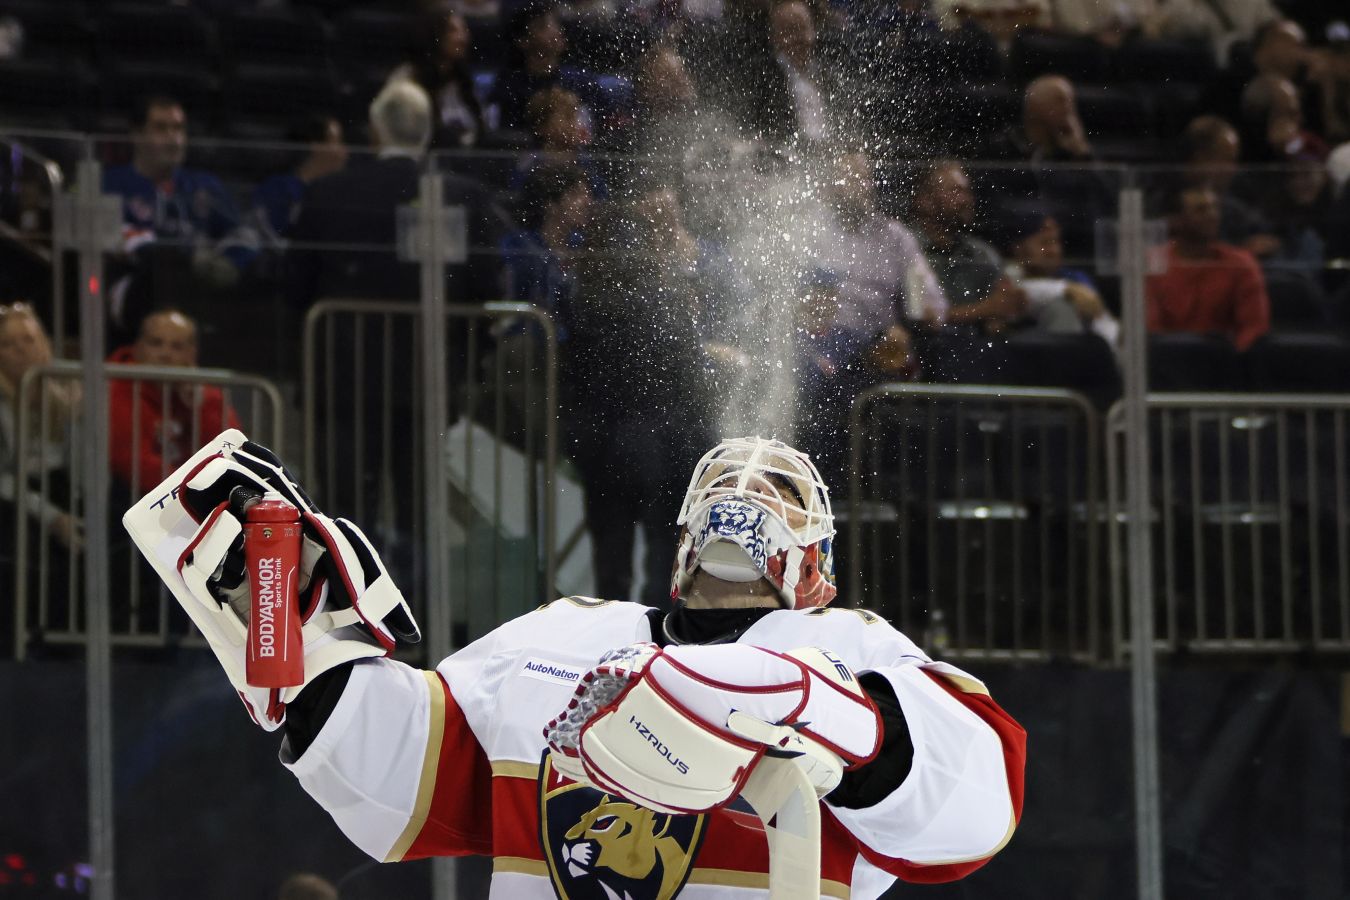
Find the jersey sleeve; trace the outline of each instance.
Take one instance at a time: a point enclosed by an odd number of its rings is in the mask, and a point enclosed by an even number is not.
[[[857,840],[860,854],[869,864],[907,881],[929,883],[959,879],[983,865],[1009,841],[1021,815],[1026,732],[996,704],[981,683],[947,664],[929,662],[875,667],[872,671],[888,681],[902,710],[913,750],[908,774],[895,790],[869,807],[846,808],[825,802],[830,812]]]
[[[314,739],[298,758],[293,757],[289,740],[282,745],[281,760],[351,841],[376,860],[394,861],[424,857],[491,853],[490,766],[457,702],[442,677],[386,658],[355,663],[341,696]]]

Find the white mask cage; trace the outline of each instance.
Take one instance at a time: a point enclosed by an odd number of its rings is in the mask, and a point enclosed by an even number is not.
[[[833,518],[827,489],[818,471],[807,455],[779,441],[754,437],[725,439],[701,458],[693,472],[678,519],[678,525],[687,525],[696,513],[719,500],[734,498],[747,500],[765,509],[795,536],[799,546],[807,546],[834,536]]]

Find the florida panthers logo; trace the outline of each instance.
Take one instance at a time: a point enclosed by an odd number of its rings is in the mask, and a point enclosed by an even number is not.
[[[686,880],[704,831],[704,816],[674,816],[657,813],[589,787],[558,779],[546,753],[540,779],[541,837],[552,882],[560,900],[668,900],[676,895]]]
[[[706,523],[699,537],[699,547],[705,546],[712,540],[724,538],[733,539],[746,553],[761,571],[765,570],[768,554],[763,534],[762,524],[767,514],[752,504],[734,500],[723,500],[712,504],[708,511]]]

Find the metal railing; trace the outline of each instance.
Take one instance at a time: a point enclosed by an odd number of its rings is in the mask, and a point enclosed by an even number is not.
[[[1156,647],[1169,651],[1261,654],[1350,650],[1350,498],[1347,494],[1346,420],[1350,398],[1342,395],[1160,394],[1148,394],[1153,476],[1149,517],[1155,548],[1153,574],[1158,598]],[[1122,501],[1122,408],[1117,404],[1107,415],[1107,455],[1111,577],[1111,629],[1115,659],[1120,660],[1127,650],[1122,535],[1126,519]]]
[[[169,613],[176,606],[127,542],[120,524],[120,513],[136,498],[156,484],[146,484],[141,461],[145,453],[158,461],[159,480],[165,477],[213,434],[202,434],[204,406],[217,403],[224,424],[236,414],[250,436],[283,451],[283,403],[278,389],[264,378],[221,370],[117,364],[105,364],[111,391],[128,391],[132,409],[127,420],[111,423],[111,435],[92,434],[83,421],[80,407],[81,365],[57,361],[27,371],[17,391],[17,433],[14,475],[14,565],[15,655],[21,660],[27,655],[30,638],[37,636],[46,644],[80,643],[85,638],[79,525],[86,488],[80,477],[79,450],[84,441],[128,437],[130,445],[113,449],[112,484],[109,531],[113,552],[112,641],[117,646],[161,647],[184,637],[190,627],[186,619]],[[164,426],[145,434],[155,412]],[[53,531],[52,518],[65,515],[66,523]]]
[[[848,513],[850,584],[845,585],[845,599],[879,611],[937,655],[952,658],[1041,660],[1059,656],[1091,662],[1099,657],[1099,425],[1095,408],[1079,393],[1048,389],[884,384],[865,390],[855,401],[851,416],[850,500]]]
[[[321,508],[352,518],[367,530],[419,616],[431,601],[422,592],[427,553],[445,553],[450,561],[451,598],[456,645],[551,598],[556,576],[555,478],[558,449],[557,341],[551,317],[534,306],[513,303],[446,306],[449,431],[441,438],[449,498],[445,522],[446,547],[424,547],[425,501],[428,483],[422,453],[421,353],[416,332],[420,307],[416,302],[333,299],[317,303],[306,316],[303,351],[305,478]]]

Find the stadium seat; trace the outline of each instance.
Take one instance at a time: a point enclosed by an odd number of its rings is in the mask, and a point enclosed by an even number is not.
[[[573,65],[595,71],[615,71],[628,70],[638,49],[643,43],[636,26],[620,22],[610,23],[571,22],[564,27],[568,43],[567,61]]]
[[[1203,107],[1205,92],[1204,85],[1197,83],[1173,82],[1167,84],[1149,85],[1140,85],[1136,88],[1142,96],[1147,97],[1152,107],[1158,134],[1164,136],[1180,135],[1194,117],[1206,111]]]
[[[334,26],[335,33],[333,49],[334,62],[339,72],[347,72],[351,66],[382,71],[386,74],[411,56],[417,33],[416,19],[412,16],[369,9],[354,9],[337,17]]]
[[[221,88],[226,114],[231,124],[246,120],[275,123],[287,126],[294,124],[307,115],[336,109],[339,92],[325,67],[262,65],[246,65],[238,68]]]
[[[1150,109],[1138,93],[1120,88],[1087,87],[1078,87],[1076,91],[1079,112],[1086,130],[1091,137],[1101,136],[1111,138],[1145,138],[1152,134],[1152,125]]]
[[[80,11],[73,10],[70,5],[43,0],[11,0],[4,4],[4,12],[16,18],[23,27],[23,56],[28,59],[59,60],[63,62],[86,61],[90,58],[92,21]]]
[[[90,114],[95,101],[91,77],[82,65],[54,60],[0,60],[0,95],[3,99],[4,126],[11,131],[27,128],[82,128],[90,125]]]
[[[1069,36],[1036,31],[1020,31],[1014,40],[1009,53],[1010,75],[1015,82],[1024,84],[1043,74],[1059,74],[1077,82],[1101,83],[1107,80],[1110,74],[1109,55],[1099,42],[1089,37]]]
[[[1256,390],[1264,392],[1292,392],[1337,393],[1350,391],[1350,341],[1340,335],[1321,333],[1291,334],[1271,333],[1256,344],[1250,352]]]
[[[999,84],[990,84],[958,88],[954,97],[955,108],[948,117],[939,117],[939,126],[951,130],[965,130],[986,135],[997,132],[1016,122],[1020,116],[1021,106],[1020,96],[1007,86]]]
[[[1244,389],[1246,385],[1238,354],[1230,341],[1224,336],[1204,334],[1175,333],[1150,335],[1147,348],[1149,389],[1155,391],[1231,391]]]
[[[467,19],[472,39],[470,60],[473,65],[492,66],[504,64],[509,57],[509,49],[507,40],[504,35],[502,22],[496,17],[472,17]]]
[[[1053,334],[1038,332],[1020,332],[1007,340],[1007,384],[1062,388],[1082,392],[1100,409],[1105,409],[1120,396],[1122,384],[1114,353],[1106,342],[1096,334]]]
[[[148,5],[115,6],[105,11],[98,21],[97,54],[101,62],[123,62],[136,64],[192,62],[201,65],[210,63],[214,51],[211,30],[207,20],[192,8]]]
[[[967,27],[943,34],[937,48],[943,63],[941,74],[945,77],[969,83],[984,83],[999,80],[1002,74],[1002,61],[998,46],[986,32],[976,27]]]
[[[1006,384],[1008,358],[1005,341],[994,341],[965,329],[947,329],[940,331],[923,329],[915,331],[913,338],[924,382],[941,384]]]
[[[1270,304],[1272,327],[1278,330],[1316,330],[1324,328],[1330,324],[1330,311],[1328,301],[1317,283],[1297,272],[1271,267],[1264,271]]]
[[[220,40],[222,56],[230,66],[265,64],[280,64],[314,66],[326,65],[328,50],[328,35],[326,23],[312,10],[269,9],[265,10],[238,10],[220,24]]]
[[[1135,39],[1127,42],[1116,51],[1114,58],[1114,78],[1124,82],[1147,82],[1169,84],[1176,82],[1195,83],[1206,83],[1213,79],[1215,72],[1215,61],[1212,50],[1200,42]]]
[[[161,93],[177,98],[185,107],[191,132],[214,131],[218,120],[215,78],[206,67],[187,64],[145,63],[127,63],[106,66],[101,72],[102,95],[100,122],[101,129],[117,132],[125,131],[136,101],[150,94]]]

